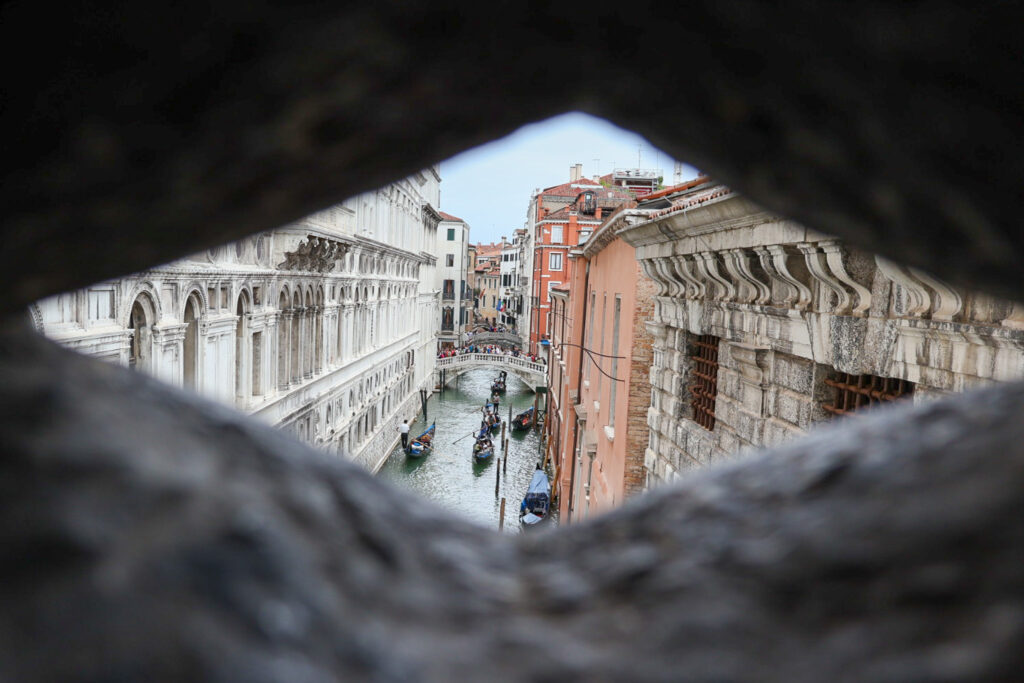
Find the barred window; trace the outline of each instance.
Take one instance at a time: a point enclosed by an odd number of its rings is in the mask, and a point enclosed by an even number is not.
[[[701,335],[692,344],[694,352],[690,355],[691,365],[690,373],[692,382],[689,388],[694,422],[710,431],[714,429],[715,422],[715,405],[717,394],[718,356],[719,338],[712,335]]]
[[[834,378],[824,379],[825,384],[837,389],[834,403],[822,405],[825,410],[835,415],[844,415],[851,412],[885,404],[913,394],[914,383],[899,379],[881,377],[870,375],[853,375],[846,373],[840,373]]]

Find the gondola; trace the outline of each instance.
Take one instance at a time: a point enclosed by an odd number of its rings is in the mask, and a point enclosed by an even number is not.
[[[525,528],[535,527],[548,519],[550,503],[550,485],[546,473],[538,466],[534,474],[525,496],[521,504],[520,521]]]
[[[501,418],[497,411],[498,411],[497,405],[493,403],[488,403],[483,407],[484,423],[488,423],[488,417],[493,417],[493,421],[488,426],[490,431],[495,432],[499,430],[501,426]]]
[[[430,427],[417,437],[411,440],[406,448],[406,452],[407,456],[416,458],[424,456],[428,454],[432,451],[432,442],[436,423],[432,423]]]
[[[491,390],[492,394],[502,394],[506,392],[507,371],[502,370],[498,378],[492,383]]]
[[[476,435],[476,439],[473,448],[473,457],[478,462],[482,462],[492,458],[494,451],[494,447],[489,435],[489,430],[485,427],[481,427],[480,431]]]
[[[532,424],[534,409],[531,405],[528,409],[517,415],[513,418],[510,426],[511,430],[515,432],[529,430]]]

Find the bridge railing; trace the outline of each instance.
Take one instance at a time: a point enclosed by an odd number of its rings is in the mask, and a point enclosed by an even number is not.
[[[533,362],[521,357],[508,356],[503,354],[467,353],[436,360],[436,368],[441,369],[457,367],[472,364],[486,364],[515,366],[539,374],[546,375],[547,369],[546,364]]]

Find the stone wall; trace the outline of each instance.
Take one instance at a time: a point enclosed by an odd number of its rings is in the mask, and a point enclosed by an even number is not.
[[[1023,145],[1017,103],[1024,79],[1018,52],[1021,11],[1017,3],[861,3],[838,12],[825,3],[633,4],[567,16],[543,2],[503,5],[498,25],[488,4],[377,2],[357,6],[225,3],[216,12],[176,3],[89,5],[10,4],[0,28],[13,55],[32,55],[31,68],[10,69],[2,118],[10,136],[3,174],[5,311],[18,313],[0,329],[4,609],[0,613],[0,677],[12,680],[596,680],[877,680],[1012,681],[1020,679],[1022,570],[1024,559],[1022,387],[1005,385],[838,424],[754,460],[700,472],[601,519],[547,536],[506,538],[472,527],[233,412],[114,366],[83,358],[17,329],[23,308],[37,299],[159,264],[284,222],[560,111],[583,108],[642,134],[663,149],[725,180],[768,208],[967,285],[1012,298],[1024,297],[1019,191]]]
[[[832,416],[821,407],[832,400],[835,391],[824,382],[845,373],[903,380],[915,385],[914,400],[921,401],[1024,376],[1024,333],[1015,304],[959,290],[925,273],[872,256],[793,223],[769,215],[730,190],[709,181],[674,198],[674,208],[649,213],[650,218],[621,232],[634,247],[645,271],[658,286],[653,316],[658,340],[651,375],[654,390],[649,415],[651,438],[646,460],[653,482],[663,481],[694,465],[703,465],[799,436]],[[701,334],[720,338],[715,425],[711,432],[694,423],[689,401],[691,343]]]

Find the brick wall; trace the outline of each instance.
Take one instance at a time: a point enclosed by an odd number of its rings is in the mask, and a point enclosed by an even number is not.
[[[624,479],[624,494],[628,497],[645,489],[647,482],[647,469],[645,463],[645,453],[649,443],[648,410],[651,404],[652,392],[650,376],[654,354],[654,339],[645,323],[653,318],[655,284],[641,273],[637,264],[636,309],[633,316],[633,344],[629,365],[629,387],[627,405],[626,448]]]

